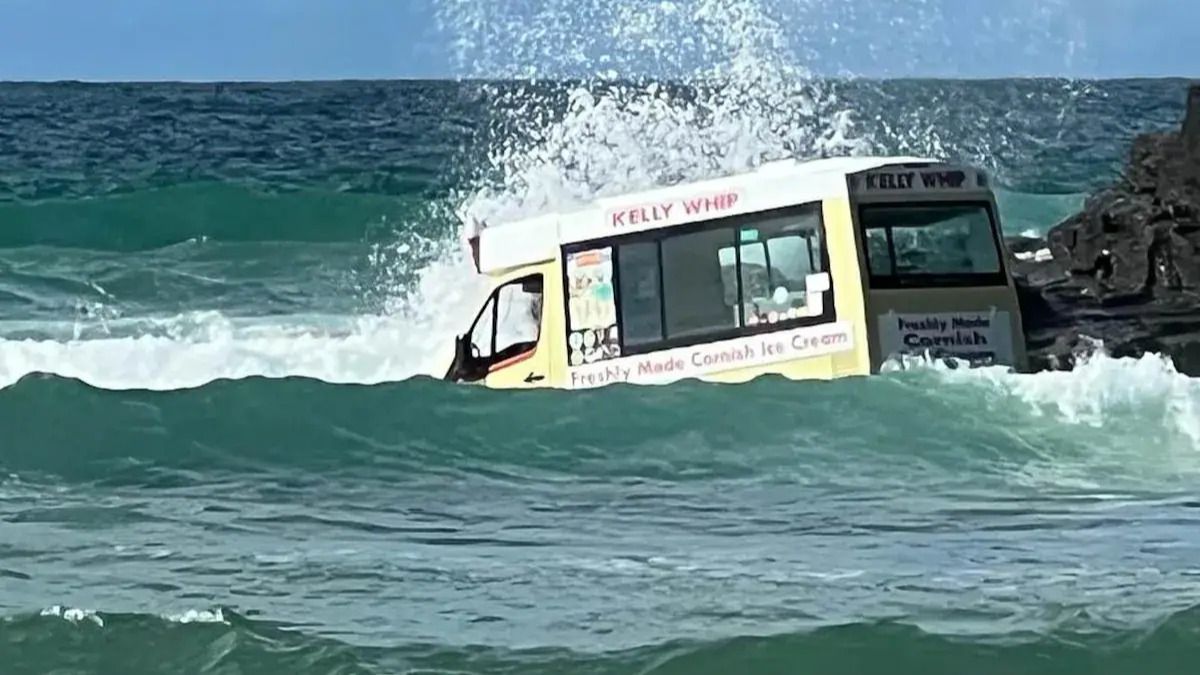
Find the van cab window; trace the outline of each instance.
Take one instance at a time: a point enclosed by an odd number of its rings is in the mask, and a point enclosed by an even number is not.
[[[496,354],[513,356],[522,351],[530,351],[536,346],[540,332],[542,291],[541,278],[538,277],[536,282],[515,283],[509,284],[499,289],[496,299],[497,314],[495,324],[495,333],[494,346]]]
[[[864,205],[860,211],[860,225],[864,233],[872,285],[877,287],[896,286],[931,286],[973,283],[982,285],[1003,284],[1005,279],[989,206],[983,203],[973,204],[946,203],[942,204],[908,204]]]
[[[471,381],[482,379],[489,373],[521,360],[535,351],[540,337],[543,296],[543,281],[540,274],[512,281],[495,290],[484,305],[467,335],[461,338],[459,351],[451,368],[458,380]]]

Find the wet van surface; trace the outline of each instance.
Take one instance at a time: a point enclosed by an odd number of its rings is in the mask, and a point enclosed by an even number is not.
[[[581,210],[488,227],[470,241],[478,270],[490,277],[492,289],[467,330],[458,339],[446,379],[502,388],[547,386],[578,390],[614,384],[661,384],[689,378],[738,383],[769,373],[802,380],[876,373],[886,360],[907,354],[958,358],[974,364],[1018,365],[1024,357],[1015,292],[1005,264],[994,201],[982,172],[915,158],[848,158],[769,164],[751,173],[600,200]]]
[[[866,300],[873,368],[878,369],[884,360],[901,355],[950,357],[976,365],[1004,365],[1024,369],[1026,358],[1016,288],[1008,270],[997,206],[984,173],[970,167],[897,167],[879,169],[848,177],[867,290]]]

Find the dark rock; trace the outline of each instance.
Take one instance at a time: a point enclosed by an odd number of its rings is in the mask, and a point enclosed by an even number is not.
[[[1033,369],[1037,370],[1069,368],[1099,344],[1112,356],[1137,356],[1151,351],[1170,357],[1181,372],[1200,377],[1200,83],[1189,90],[1187,114],[1180,132],[1143,135],[1132,143],[1127,171],[1120,181],[1090,197],[1081,212],[1050,229],[1044,242],[1026,237],[1009,240]],[[1040,249],[1048,249],[1050,257],[1033,255]]]

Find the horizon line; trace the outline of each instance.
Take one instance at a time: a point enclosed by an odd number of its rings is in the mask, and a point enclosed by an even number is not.
[[[410,76],[318,78],[250,78],[246,79],[202,78],[94,79],[90,78],[16,79],[0,79],[0,84],[115,85],[171,84],[196,85],[295,84],[378,83],[453,83],[542,82],[559,83],[588,81],[611,82],[625,82],[643,80],[685,84],[692,81],[702,81],[706,78],[657,78],[635,75],[618,78],[601,78],[582,76],[564,77],[469,77],[448,75],[444,76]],[[970,82],[1029,81],[1043,80],[1080,82],[1157,81],[1182,80],[1200,83],[1200,75],[1122,75],[1118,76],[1030,75],[951,76],[947,75],[907,75],[901,76],[840,74],[836,75],[814,75],[807,79],[849,81],[955,81]]]

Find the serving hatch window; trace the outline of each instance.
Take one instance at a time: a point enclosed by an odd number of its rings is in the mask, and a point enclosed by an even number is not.
[[[823,285],[810,287],[809,280],[825,272],[820,224],[816,212],[773,218],[738,228],[738,245],[736,253],[732,247],[720,251],[722,264],[730,264],[739,257],[739,279],[726,278],[725,288],[726,302],[731,306],[738,306],[739,292],[742,326],[754,326],[820,315],[824,310],[822,298]]]
[[[669,339],[695,337],[737,328],[739,319],[732,309],[735,305],[726,301],[727,275],[735,270],[734,261],[723,262],[717,252],[733,244],[734,237],[732,228],[721,228],[668,237],[660,242],[662,261],[663,304],[665,320],[665,337]]]
[[[864,237],[869,270],[873,286],[935,286],[965,283],[983,285],[1004,284],[1003,270],[989,205],[985,203],[928,203],[908,204],[865,205],[860,209],[859,218]]]
[[[834,320],[822,223],[818,203],[802,207],[726,219],[684,229],[653,231],[566,251],[568,289],[579,276],[576,260],[601,252],[612,256],[614,294],[607,300],[620,320],[619,329],[606,321],[598,325],[576,325],[584,310],[568,303],[569,343],[573,365],[768,330],[789,328]],[[586,330],[605,330],[604,335],[617,338],[604,349],[590,348],[603,340],[586,334]]]

